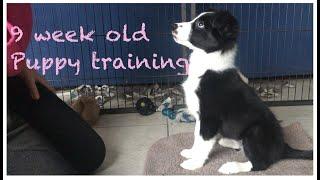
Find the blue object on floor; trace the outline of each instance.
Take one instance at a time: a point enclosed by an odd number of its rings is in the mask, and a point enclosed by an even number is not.
[[[188,112],[188,109],[184,108],[183,109],[175,110],[171,102],[172,102],[171,98],[169,96],[168,98],[164,100],[162,104],[158,107],[158,111],[161,111],[163,115],[168,117],[171,120],[175,121],[188,123],[193,122],[195,122],[195,118]]]
[[[195,122],[196,121],[194,117],[190,114],[186,112],[180,112],[182,113],[182,117],[180,118],[180,122],[187,122],[185,123]]]
[[[174,109],[170,108],[165,108],[162,110],[162,114],[169,117],[169,119],[174,120],[176,117],[176,111],[175,113]]]

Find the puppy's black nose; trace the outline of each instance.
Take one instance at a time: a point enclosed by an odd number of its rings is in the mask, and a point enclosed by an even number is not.
[[[179,26],[175,23],[174,22],[171,26],[172,30],[173,31],[177,29],[178,27]]]

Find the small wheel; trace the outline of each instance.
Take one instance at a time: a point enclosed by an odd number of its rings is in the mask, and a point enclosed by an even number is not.
[[[148,98],[145,97],[141,98],[137,101],[136,106],[137,111],[142,115],[149,115],[153,114],[156,110],[156,106],[154,104],[149,98]]]

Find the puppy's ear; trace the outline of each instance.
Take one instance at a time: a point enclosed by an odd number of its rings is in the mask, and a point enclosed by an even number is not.
[[[236,40],[238,36],[239,30],[239,25],[235,17],[230,14],[229,12],[225,11],[221,12],[220,12],[218,16],[214,21],[214,27],[216,27],[219,33],[223,39],[228,40]]]

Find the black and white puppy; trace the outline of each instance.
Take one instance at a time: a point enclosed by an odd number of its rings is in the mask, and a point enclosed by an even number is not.
[[[173,24],[172,34],[175,41],[180,44],[186,46],[192,50],[190,57],[189,75],[187,79],[183,84],[186,97],[186,102],[189,110],[196,118],[196,122],[194,136],[194,143],[191,149],[186,149],[181,152],[182,156],[188,159],[179,165],[185,169],[194,170],[203,166],[208,159],[209,154],[216,142],[223,146],[238,149],[240,148],[239,140],[242,140],[242,144],[245,154],[249,161],[245,162],[227,162],[220,167],[219,172],[226,174],[263,170],[279,160],[287,158],[313,159],[313,151],[294,150],[284,142],[282,130],[275,116],[256,94],[254,90],[244,82],[235,65],[235,59],[237,48],[236,42],[239,31],[239,26],[237,20],[228,11],[214,10],[206,12],[202,13],[192,21]]]

